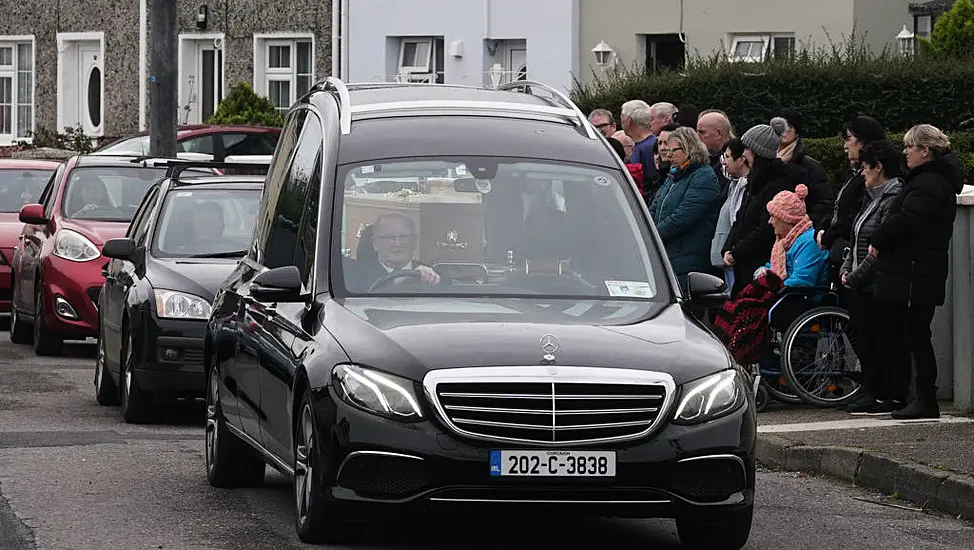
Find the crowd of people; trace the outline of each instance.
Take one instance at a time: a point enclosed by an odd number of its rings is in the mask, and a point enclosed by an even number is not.
[[[598,109],[589,113],[589,121],[601,131],[626,165],[648,207],[680,284],[685,287],[689,272],[708,272],[726,279],[732,303],[754,286],[834,287],[850,315],[855,350],[862,368],[864,389],[859,399],[843,407],[852,414],[889,414],[898,419],[938,418],[936,367],[931,329],[935,308],[944,304],[948,265],[948,250],[956,214],[956,195],[963,190],[963,173],[946,134],[930,124],[917,124],[906,133],[901,146],[888,141],[883,125],[875,117],[856,116],[843,125],[842,135],[851,168],[842,182],[831,182],[822,165],[804,151],[801,116],[792,109],[782,109],[766,124],[755,125],[737,137],[729,117],[720,110],[632,100],[622,105],[619,126],[610,110]],[[784,326],[789,320],[776,314]]]

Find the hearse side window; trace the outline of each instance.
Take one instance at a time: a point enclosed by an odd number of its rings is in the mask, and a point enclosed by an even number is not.
[[[306,290],[311,290],[316,250],[322,171],[321,166],[323,149],[320,138],[314,165],[314,169],[311,175],[304,202],[305,206],[303,215],[298,234],[298,241],[295,250],[294,263],[302,273],[302,281]]]
[[[305,118],[297,148],[283,185],[278,191],[277,204],[267,240],[263,265],[270,269],[287,265],[294,265],[298,240],[298,230],[305,207],[305,199],[322,143],[322,134],[321,123],[317,116],[309,112]]]

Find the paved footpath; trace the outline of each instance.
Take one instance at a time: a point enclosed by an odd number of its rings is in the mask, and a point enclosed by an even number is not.
[[[36,358],[28,347],[10,344],[6,334],[0,331],[0,550],[119,550],[164,549],[194,550],[303,548],[294,535],[291,485],[275,472],[263,488],[225,491],[208,487],[203,470],[202,406],[191,404],[169,410],[162,424],[154,426],[127,426],[120,418],[118,409],[98,407],[92,393],[94,346],[71,346],[63,358]],[[763,470],[759,473],[756,518],[748,548],[758,550],[817,548],[860,550],[939,549],[969,548],[974,536],[974,524],[951,517],[895,507],[902,502],[844,483],[798,473]],[[500,525],[487,518],[476,517],[446,526],[435,518],[408,526],[385,520],[361,535],[357,549],[459,548],[476,549],[541,548],[610,550],[614,549],[679,548],[673,523],[665,520],[632,521],[596,520],[566,523],[525,517],[521,522]]]
[[[758,459],[768,467],[827,475],[909,501],[913,507],[934,509],[974,521],[974,416],[951,412],[949,403],[941,403],[942,416],[939,420],[897,421],[888,416],[858,416],[835,410],[777,405],[760,414]]]

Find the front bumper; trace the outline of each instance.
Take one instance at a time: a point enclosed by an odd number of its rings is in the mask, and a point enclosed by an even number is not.
[[[201,397],[205,395],[205,378],[203,368],[203,339],[205,328],[205,321],[195,321],[175,319],[161,319],[153,315],[146,323],[146,328],[141,348],[144,352],[142,366],[133,370],[133,374],[141,389],[153,394],[177,397]]]
[[[10,267],[5,260],[0,260],[0,313],[5,314],[11,312],[12,298],[12,272]],[[5,251],[0,253],[6,257]]]
[[[504,508],[529,506],[533,513],[549,509],[558,513],[623,517],[674,517],[746,507],[753,504],[756,429],[753,403],[719,419],[692,427],[667,424],[653,436],[620,444],[587,446],[583,449],[617,451],[616,477],[610,478],[555,478],[495,477],[489,475],[489,452],[493,449],[534,448],[529,446],[466,440],[442,428],[436,419],[410,425],[387,420],[348,405],[337,399],[328,387],[316,392],[316,404],[328,497],[342,502],[341,509],[365,513],[389,507],[426,514],[431,509],[462,512],[479,507]]]
[[[97,337],[99,324],[97,305],[99,296],[104,283],[104,278],[101,274],[101,268],[104,262],[102,257],[88,262],[74,262],[51,255],[43,259],[43,287],[41,291],[45,318],[48,328],[55,332],[74,337]]]

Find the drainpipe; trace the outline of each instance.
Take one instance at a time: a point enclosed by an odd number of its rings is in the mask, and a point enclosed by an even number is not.
[[[340,73],[340,29],[340,5],[339,0],[332,0],[331,5],[331,76],[338,76]]]
[[[349,44],[348,40],[349,28],[349,0],[341,0],[341,31],[340,40],[341,62],[340,66],[341,70],[341,79],[347,82],[349,77]]]

